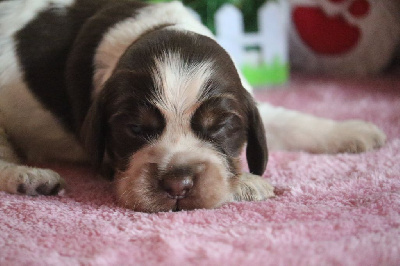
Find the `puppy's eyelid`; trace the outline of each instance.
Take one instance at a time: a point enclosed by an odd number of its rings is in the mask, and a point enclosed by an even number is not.
[[[122,111],[118,111],[120,112],[116,112],[109,117],[108,122],[111,123],[116,120],[126,115],[126,113]]]
[[[133,124],[129,125],[130,130],[134,133],[137,134],[138,134],[142,133],[143,129],[142,126],[136,124]]]

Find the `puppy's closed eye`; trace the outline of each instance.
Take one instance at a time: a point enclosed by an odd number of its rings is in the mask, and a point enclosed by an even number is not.
[[[193,116],[191,122],[193,130],[199,138],[212,142],[216,148],[225,154],[236,157],[245,140],[246,132],[244,124],[240,115],[236,110],[231,102],[225,99],[214,99],[207,101],[200,106]]]
[[[241,122],[240,118],[236,115],[228,112],[207,116],[202,117],[204,118],[197,119],[192,122],[192,126],[195,132],[204,137],[214,139],[219,137],[223,135],[229,135],[233,134],[241,128]]]
[[[132,137],[150,137],[155,136],[161,133],[164,127],[163,117],[155,107],[145,105],[141,105],[133,110],[123,110],[119,111],[116,115],[112,116],[110,120],[111,127],[118,131],[124,129],[126,134]]]
[[[108,152],[111,158],[119,158],[125,163],[123,163],[117,167],[125,168],[130,155],[147,144],[156,139],[161,135],[165,127],[165,122],[162,116],[158,110],[151,106],[142,106],[138,105],[134,110],[123,108],[109,119],[108,148]]]
[[[162,129],[160,125],[143,124],[137,123],[129,123],[125,125],[128,134],[134,137],[140,138],[144,138],[146,139],[156,137],[161,133]]]

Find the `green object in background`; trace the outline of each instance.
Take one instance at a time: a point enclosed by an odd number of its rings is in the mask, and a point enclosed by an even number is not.
[[[287,82],[289,75],[289,63],[282,63],[278,57],[273,60],[272,66],[265,63],[260,64],[256,66],[249,64],[244,64],[241,68],[242,73],[252,86],[275,85],[281,85]]]

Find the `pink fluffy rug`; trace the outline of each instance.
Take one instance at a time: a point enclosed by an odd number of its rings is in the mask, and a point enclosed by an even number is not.
[[[64,195],[49,197],[30,197],[11,195],[0,191],[0,265],[159,265],[395,265],[400,265],[400,78],[391,75],[361,80],[317,78],[295,76],[290,84],[279,90],[257,91],[257,99],[268,100],[275,104],[339,120],[353,118],[363,119],[374,122],[384,130],[389,138],[383,149],[363,154],[317,155],[298,152],[271,152],[266,177],[277,187],[278,197],[264,202],[240,203],[228,204],[219,209],[151,214],[138,213],[116,206],[110,185],[107,181],[94,179],[87,168],[72,166],[52,166],[66,178],[69,188]]]

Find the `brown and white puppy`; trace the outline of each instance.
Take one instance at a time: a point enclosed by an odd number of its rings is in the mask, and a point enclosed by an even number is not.
[[[209,31],[203,26],[178,2],[152,5],[126,0],[14,0],[0,2],[0,127],[0,190],[28,195],[55,194],[64,186],[61,177],[51,170],[34,168],[21,165],[15,149],[29,162],[46,161],[94,162],[98,167],[107,163],[115,173],[116,198],[121,205],[140,211],[148,212],[217,207],[227,202],[242,200],[263,200],[273,195],[273,189],[261,176],[265,170],[268,154],[264,126],[271,130],[269,145],[274,148],[299,149],[315,152],[365,151],[383,145],[385,135],[373,125],[358,121],[336,122],[274,107],[267,104],[256,105],[250,94],[251,89],[241,77],[229,56],[215,41]],[[240,157],[243,148],[246,152],[250,175],[241,171]]]

